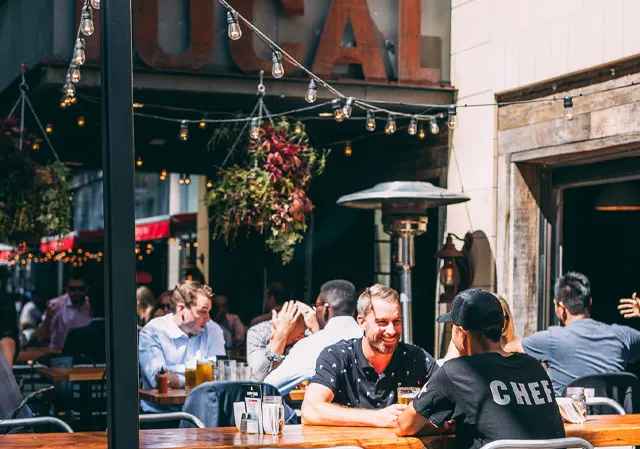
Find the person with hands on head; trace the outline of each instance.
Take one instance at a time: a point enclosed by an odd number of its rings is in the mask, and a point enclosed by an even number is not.
[[[377,284],[363,291],[357,302],[357,321],[365,336],[341,341],[325,348],[317,359],[316,373],[306,391],[302,409],[302,424],[314,425],[393,427],[407,406],[397,403],[397,387],[423,387],[437,369],[436,361],[421,348],[400,342],[403,328],[399,294],[391,288]]]
[[[619,312],[623,317],[627,319],[634,318],[640,318],[640,298],[638,298],[636,292],[634,292],[631,298],[620,299],[618,307]]]
[[[475,289],[462,291],[454,298],[450,312],[439,317],[437,321],[443,323],[452,322],[452,340],[460,356],[446,362],[431,378],[398,419],[395,430],[398,436],[440,433],[454,422],[456,432],[455,449],[478,449],[488,443],[500,439],[548,439],[565,437],[564,426],[548,375],[538,361],[527,355],[507,352],[502,348],[501,337],[504,324],[504,316],[502,306],[496,296],[484,290]]]

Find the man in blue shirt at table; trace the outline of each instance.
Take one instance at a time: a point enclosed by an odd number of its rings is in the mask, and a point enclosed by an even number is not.
[[[162,367],[169,371],[169,387],[174,388],[184,388],[185,362],[207,359],[216,356],[225,355],[224,336],[221,327],[210,319],[209,312],[212,306],[211,300],[213,293],[210,287],[195,281],[182,281],[173,291],[171,299],[172,313],[152,320],[141,330],[139,337],[139,357],[143,389],[157,388],[155,376]],[[161,412],[181,410],[180,406],[157,405],[146,401],[141,401],[142,410],[146,412]]]

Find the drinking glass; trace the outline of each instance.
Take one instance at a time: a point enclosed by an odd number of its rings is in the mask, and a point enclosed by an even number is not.
[[[587,414],[587,407],[585,393],[585,389],[582,387],[571,387],[566,390],[567,397],[571,398],[572,404],[575,409],[577,413],[586,418]]]
[[[197,363],[194,359],[185,363],[185,389],[189,389],[193,388],[197,386],[196,377]]]
[[[402,386],[397,388],[397,393],[398,403],[407,405],[417,396],[420,391],[420,387],[404,387]]]
[[[264,396],[262,404],[263,424],[264,431],[266,434],[277,435],[283,431],[284,427],[284,407],[282,403],[282,396]]]
[[[243,362],[237,362],[236,365],[236,380],[239,381],[250,381],[251,379],[251,370],[247,363]]]
[[[200,385],[205,382],[213,381],[213,362],[209,360],[198,360],[196,370],[196,385]]]

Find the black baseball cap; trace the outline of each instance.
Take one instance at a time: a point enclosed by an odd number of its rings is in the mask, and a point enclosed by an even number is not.
[[[442,323],[451,322],[467,330],[476,331],[487,331],[491,330],[502,329],[504,325],[504,313],[499,299],[493,294],[487,291],[480,289],[469,289],[461,292],[456,295],[452,303],[451,311],[442,315],[437,318],[437,322]]]

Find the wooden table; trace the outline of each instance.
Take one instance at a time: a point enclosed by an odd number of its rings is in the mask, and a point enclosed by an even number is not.
[[[91,381],[95,381],[102,380],[105,372],[105,367],[71,367],[69,368],[57,367],[55,368],[41,368],[37,369],[38,373],[54,382],[61,382],[68,381],[72,382]]]
[[[183,405],[189,392],[184,389],[171,389],[165,394],[160,394],[157,389],[139,389],[139,399],[159,404],[170,405]]]
[[[234,428],[144,430],[140,432],[140,449],[236,449],[270,447],[283,447],[287,448],[353,445],[369,449],[423,449],[423,445],[430,449],[453,449],[454,435],[442,435],[427,437],[396,437],[392,429],[344,427],[334,427],[290,425],[285,427],[284,434],[279,436],[261,435],[242,435]],[[568,436],[584,438],[596,446],[619,446],[640,445],[640,415],[605,415],[589,417],[586,423],[564,425]],[[105,431],[69,434],[13,434],[2,436],[2,449],[66,449],[71,446],[77,449],[107,449],[107,439]]]
[[[39,358],[51,354],[59,354],[61,350],[47,347],[34,347],[32,348],[27,348],[20,351],[16,359],[16,363],[24,363],[30,361],[34,361]]]
[[[289,392],[289,396],[291,400],[296,401],[303,401],[305,396],[305,390],[297,389],[296,389]]]

